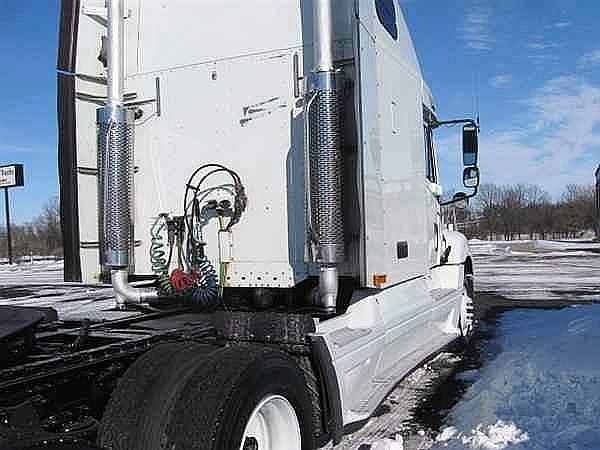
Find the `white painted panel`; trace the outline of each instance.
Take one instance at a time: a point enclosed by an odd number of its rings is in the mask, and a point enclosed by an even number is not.
[[[160,78],[162,115],[157,117],[155,104],[141,106],[144,114],[136,123],[135,163],[139,170],[135,177],[136,240],[142,241],[135,254],[136,273],[149,273],[149,228],[158,212],[181,214],[183,193],[186,179],[197,166],[212,162],[224,164],[238,171],[246,187],[249,200],[242,222],[233,229],[229,281],[243,285],[262,285],[291,286],[306,277],[304,258],[305,237],[303,131],[302,102],[293,97],[294,86],[292,57],[297,52],[301,66],[310,69],[312,56],[312,16],[310,3],[293,0],[261,0],[250,2],[227,0],[127,0],[126,5],[126,92],[136,94],[138,100],[155,98],[155,77]],[[97,59],[106,27],[82,13],[79,32],[77,72],[102,77],[105,70]],[[96,167],[96,146],[95,105],[78,101],[77,120],[78,166],[92,168]],[[344,0],[335,0],[335,54],[338,59],[352,57],[352,4]],[[82,233],[95,234],[91,217],[96,217],[96,191],[80,185],[79,203],[86,205],[80,213]],[[216,225],[213,221],[206,229],[209,256],[216,261],[217,251]],[[78,90],[95,95],[105,95],[105,87],[79,81]],[[104,6],[104,0],[83,0],[83,5],[100,11]],[[99,269],[95,260],[93,268],[83,268],[86,273]],[[217,184],[228,182],[227,178],[215,178]],[[303,61],[303,45],[307,51],[307,60]]]
[[[79,216],[81,232],[80,233],[80,240],[83,242],[98,242],[98,226],[97,203],[97,177],[94,175],[87,175],[79,174],[78,179],[79,189],[87,200],[79,203]]]
[[[301,46],[302,38],[298,31],[301,22],[298,0],[254,0],[250,2],[235,0],[153,0],[141,2],[141,12],[139,58],[141,72],[150,72],[245,55],[263,53],[278,49],[285,49]]]
[[[380,378],[387,379],[393,377],[394,367],[399,361],[406,357],[417,348],[427,344],[433,338],[430,325],[431,319],[431,310],[433,303],[424,279],[420,278],[383,291],[378,296],[379,301],[386,328],[386,344],[380,369]]]
[[[371,290],[355,292],[355,301],[345,314],[317,324],[317,334],[324,337],[331,355],[336,375],[340,386],[344,424],[367,419],[387,394],[403,377],[428,356],[437,351],[456,337],[455,327],[432,326],[431,314],[434,309],[434,302],[430,294],[430,285],[422,278],[377,292]],[[457,300],[454,290],[447,289],[448,295],[441,299],[438,310],[441,317],[456,310]]]
[[[381,85],[381,95],[387,100],[388,106],[394,101],[398,106],[402,119],[398,124],[398,131],[394,132],[390,108],[381,108],[379,114],[381,135],[383,140],[382,171],[384,183],[384,237],[385,265],[390,284],[424,274],[426,267],[425,261],[427,243],[426,238],[426,214],[423,180],[422,110],[419,81],[385,49],[379,59],[384,75]],[[398,259],[396,243],[408,240],[409,256],[405,259]]]
[[[105,1],[101,0],[85,0],[81,2],[78,33],[77,51],[76,72],[97,76],[105,76],[104,68],[98,58],[101,48],[101,36],[106,34],[106,26],[100,23],[91,16],[86,14],[87,11],[102,11],[105,6]]]
[[[366,284],[374,288],[373,275],[382,274],[387,276],[386,287],[425,274],[428,265],[426,261],[428,243],[424,175],[422,99],[422,77],[411,39],[399,8],[397,8],[399,35],[398,41],[394,41],[378,20],[373,1],[360,1],[360,42],[361,122],[364,180],[365,184]],[[398,259],[397,244],[408,241],[409,258]]]
[[[98,262],[99,260],[99,250],[95,248],[80,248],[80,255],[82,267],[82,278],[84,283],[91,284],[100,283],[100,267]]]
[[[162,97],[162,116],[141,120],[136,128],[136,165],[140,167],[136,179],[136,237],[144,243],[137,251],[137,272],[148,272],[149,228],[152,218],[161,211],[181,215],[185,182],[196,168],[208,163],[222,164],[238,172],[246,189],[248,205],[241,222],[232,229],[231,274],[247,270],[246,280],[256,271],[268,272],[260,264],[290,264],[296,267],[279,273],[285,278],[292,272],[301,277],[304,270],[304,189],[302,116],[293,96],[291,52],[276,52],[266,55],[249,57],[160,73]],[[208,255],[216,262],[218,254],[217,221],[213,220],[205,229]],[[148,91],[154,81],[154,77],[138,76],[129,81],[139,92]],[[217,175],[204,187],[231,184],[230,177]],[[221,191],[212,196],[217,200],[231,197]]]
[[[462,295],[465,290],[464,283],[464,264],[448,264],[436,267],[430,271],[431,275],[429,285],[430,290],[434,293],[433,297],[434,301],[434,307],[432,311],[432,321],[439,329],[441,324],[448,320],[449,317],[453,315],[452,326],[456,327],[458,319],[458,313],[461,305]],[[438,295],[435,293],[446,291],[445,295]]]
[[[318,324],[317,333],[325,338],[331,355],[341,392],[340,393],[344,423],[350,423],[368,418],[371,412],[369,406],[371,398],[371,393],[375,384],[385,341],[385,327],[378,300],[373,295],[362,299],[350,306],[345,314]]]
[[[81,100],[76,100],[77,128],[77,166],[81,168],[86,168],[97,169],[97,144],[96,121],[96,112],[99,105]],[[77,92],[81,92],[93,95],[105,95],[105,90],[101,86],[85,82],[79,80],[76,84],[77,88]]]
[[[358,26],[360,46],[359,55],[360,83],[360,133],[362,141],[360,147],[362,151],[362,180],[364,204],[365,240],[365,286],[373,287],[373,274],[378,273],[384,273],[385,262],[383,248],[384,235],[383,208],[383,192],[381,168],[381,160],[382,144],[380,136],[379,124],[376,118],[380,107],[377,87],[379,82],[379,76],[375,43],[371,35],[368,31],[371,22],[374,18],[372,14],[362,13],[365,8],[368,12],[370,7],[360,1],[360,8],[361,20]]]

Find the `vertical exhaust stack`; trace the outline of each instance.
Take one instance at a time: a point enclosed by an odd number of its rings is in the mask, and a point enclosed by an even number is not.
[[[317,261],[320,265],[319,291],[318,306],[329,312],[335,312],[338,293],[338,265],[344,258],[344,234],[342,204],[342,185],[343,162],[341,147],[341,98],[338,85],[338,75],[334,68],[333,55],[333,31],[332,0],[313,0],[313,15],[314,31],[313,42],[315,65],[309,80],[310,99],[307,103],[308,137],[311,222],[311,227],[317,246]]]
[[[157,296],[157,291],[150,289],[138,289],[128,285],[128,275],[134,238],[133,225],[133,165],[134,119],[133,111],[125,108],[123,104],[124,78],[124,0],[107,0],[108,10],[108,63],[107,86],[107,105],[97,110],[98,142],[99,194],[100,253],[103,264],[111,270],[111,280],[117,295],[117,306],[122,308],[127,303],[139,303]]]

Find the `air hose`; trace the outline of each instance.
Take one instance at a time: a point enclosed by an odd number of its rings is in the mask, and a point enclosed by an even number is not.
[[[197,261],[195,269],[198,279],[195,287],[186,293],[185,298],[196,306],[198,306],[204,309],[209,309],[215,306],[220,296],[219,279],[213,265],[206,257],[201,260]]]
[[[216,213],[219,219],[219,232],[229,232],[234,225],[238,223],[247,205],[247,197],[239,175],[234,171],[219,164],[206,164],[194,171],[187,184],[184,199],[184,216],[172,217],[164,213],[158,216],[151,228],[150,258],[152,271],[157,278],[158,289],[161,295],[182,300],[187,303],[203,309],[213,309],[223,297],[227,268],[227,264],[219,260],[218,271],[204,252],[205,243],[202,236],[202,228],[210,218],[203,215],[206,210],[211,214]],[[203,184],[207,178],[217,174],[227,174],[232,178],[233,186],[233,204],[228,200],[209,200],[203,208],[201,204],[212,189],[202,190]],[[177,268],[170,273],[172,258],[175,251],[177,258]],[[229,218],[228,224],[223,223],[225,216]],[[165,241],[165,234],[168,234],[168,242]],[[197,175],[199,180],[195,182]]]
[[[169,252],[167,258],[166,245],[164,241],[164,232],[167,227],[167,214],[162,214],[158,216],[151,229],[151,241],[150,252],[151,268],[153,272],[157,277],[158,288],[161,294],[168,295],[173,294],[174,290],[169,278],[169,268],[172,256],[172,246],[170,246]]]

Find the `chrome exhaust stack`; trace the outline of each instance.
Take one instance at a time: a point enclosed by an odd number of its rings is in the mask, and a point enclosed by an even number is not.
[[[124,83],[124,0],[107,0],[108,12],[108,31],[107,35],[108,49],[107,105],[97,110],[99,183],[98,187],[100,247],[101,263],[111,271],[111,281],[116,292],[117,306],[122,309],[126,303],[140,303],[158,296],[155,289],[139,289],[128,285],[128,274],[132,259],[134,242],[133,191],[134,112],[125,108],[123,103]]]
[[[313,0],[313,21],[314,27],[313,46],[315,65],[309,80],[309,92],[305,114],[308,121],[308,135],[307,139],[309,166],[311,231],[317,248],[317,261],[320,265],[319,295],[316,300],[317,306],[328,312],[336,312],[339,279],[338,265],[344,258],[344,233],[342,203],[343,182],[342,184],[343,162],[341,147],[341,115],[342,101],[338,84],[338,74],[334,69],[332,0]]]

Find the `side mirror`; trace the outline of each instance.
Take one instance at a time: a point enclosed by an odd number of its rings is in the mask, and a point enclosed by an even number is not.
[[[476,125],[472,124],[468,124],[463,127],[463,162],[464,166],[476,166],[478,162],[478,130]]]
[[[463,172],[463,183],[465,187],[474,189],[478,187],[480,183],[480,170],[476,167],[466,167]]]

